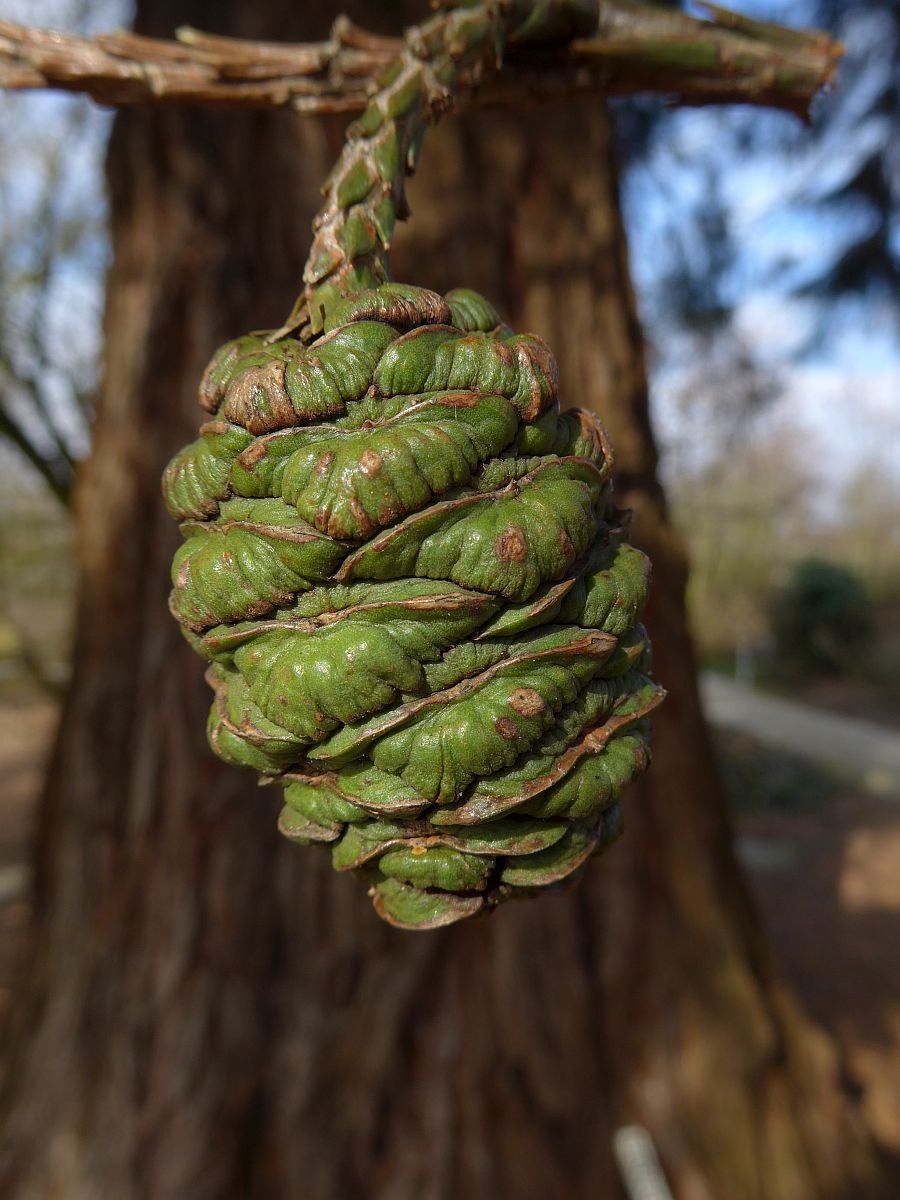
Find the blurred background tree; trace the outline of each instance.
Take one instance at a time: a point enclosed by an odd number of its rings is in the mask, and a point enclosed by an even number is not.
[[[652,391],[662,451],[662,466],[677,523],[685,532],[692,558],[691,614],[701,653],[709,663],[726,667],[750,658],[765,673],[771,647],[770,598],[785,583],[793,563],[811,554],[853,566],[877,602],[876,619],[885,654],[881,683],[886,701],[900,706],[900,691],[886,680],[898,677],[897,635],[900,558],[896,530],[899,473],[893,449],[900,432],[896,398],[900,384],[900,156],[896,134],[900,112],[900,8],[890,0],[806,0],[789,6],[776,0],[755,0],[740,7],[753,17],[826,27],[846,45],[838,85],[817,103],[811,130],[774,112],[668,110],[656,99],[620,103],[620,141],[627,165],[624,181],[625,212],[630,217],[633,264],[650,352]]]
[[[23,668],[43,683],[56,688],[65,678],[70,647],[74,577],[68,508],[76,463],[88,452],[94,398],[100,374],[104,275],[109,257],[109,233],[101,167],[111,116],[84,99],[48,94],[29,96],[8,93],[0,99],[0,429],[0,508],[5,515],[0,530],[0,679]],[[25,0],[3,0],[0,16],[10,20],[40,20],[89,31],[110,27],[126,17],[119,0],[54,0],[33,5]]]
[[[234,333],[280,321],[295,291],[320,184],[341,140],[340,122],[301,122],[286,114],[127,111],[116,118],[108,164],[113,251],[105,321],[105,363],[91,454],[74,491],[81,580],[73,674],[38,822],[36,938],[15,1015],[6,1182],[23,1196],[604,1196],[621,1194],[610,1145],[616,1127],[635,1121],[649,1128],[678,1196],[833,1200],[890,1195],[872,1146],[861,1133],[831,1045],[803,1017],[777,980],[734,861],[718,776],[698,704],[695,664],[683,610],[684,562],[657,477],[640,335],[625,260],[610,122],[597,104],[519,116],[481,115],[447,123],[433,137],[411,196],[416,220],[398,239],[397,276],[442,288],[465,282],[493,296],[514,324],[543,332],[558,351],[566,394],[604,414],[619,452],[619,486],[657,571],[650,621],[669,702],[659,720],[656,767],[628,800],[629,835],[576,893],[422,940],[377,927],[365,900],[321,863],[278,843],[265,802],[248,794],[249,781],[211,760],[201,734],[208,695],[164,608],[173,533],[157,499],[159,470],[195,426],[194,387],[211,348]],[[796,399],[795,363],[817,362],[808,298],[778,297],[786,232],[774,237],[767,267],[748,267],[747,160],[782,165],[773,185],[754,195],[758,213],[782,211],[785,164],[809,153],[806,134],[776,117],[634,108],[622,110],[621,138],[632,145],[626,189],[677,512],[702,566],[694,599],[698,630],[726,594],[734,603],[720,636],[725,647],[761,619],[770,589],[802,548],[798,529],[840,527],[839,496],[801,430],[780,474],[768,469],[785,440],[771,418],[779,395]],[[139,0],[136,28],[165,37],[180,22],[238,35],[300,40],[325,34],[333,8],[272,0],[251,10],[236,0]],[[50,485],[59,447],[39,442],[40,412],[20,417]],[[781,359],[759,352],[782,324],[786,306],[795,314]],[[364,3],[340,5],[368,26],[389,16]],[[394,27],[423,14],[412,2],[389,14]],[[678,409],[693,429],[676,444]]]

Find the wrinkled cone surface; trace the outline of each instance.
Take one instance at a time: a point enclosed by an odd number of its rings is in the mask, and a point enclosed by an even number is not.
[[[555,362],[540,338],[512,333],[483,298],[463,289],[442,297],[421,289],[389,283],[339,304],[327,316],[325,334],[312,344],[251,334],[221,348],[206,371],[199,399],[212,418],[165,471],[164,495],[186,538],[174,561],[171,608],[194,648],[206,659],[213,694],[209,741],[220,758],[254,768],[285,789],[280,828],[291,840],[329,845],[335,868],[364,878],[380,916],[405,928],[435,928],[569,879],[621,832],[620,791],[648,764],[649,715],[663,694],[648,677],[649,645],[639,619],[650,579],[647,558],[622,540],[621,516],[611,501],[611,455],[602,426],[585,411],[559,411]]]

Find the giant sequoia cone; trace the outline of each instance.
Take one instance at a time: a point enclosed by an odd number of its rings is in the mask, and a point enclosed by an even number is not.
[[[649,645],[638,620],[650,580],[647,558],[621,540],[620,515],[611,503],[611,454],[601,425],[585,411],[559,412],[555,360],[538,337],[512,334],[482,297],[463,289],[446,296],[388,283],[336,306],[317,342],[247,336],[223,346],[204,375],[200,402],[214,417],[168,467],[164,483],[167,504],[186,536],[173,564],[172,610],[208,666],[214,694],[208,738],[220,758],[256,769],[285,788],[280,828],[292,841],[330,843],[334,867],[363,877],[380,915],[404,928],[441,926],[571,877],[622,830],[618,795],[648,762],[649,715],[661,691],[647,676]]]

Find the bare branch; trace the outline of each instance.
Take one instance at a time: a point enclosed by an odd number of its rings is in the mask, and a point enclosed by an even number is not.
[[[0,436],[15,445],[24,456],[44,479],[53,495],[66,507],[69,503],[74,475],[74,466],[68,457],[57,457],[49,455],[35,443],[22,424],[15,419],[0,396]]]
[[[788,30],[743,18],[709,3],[709,21],[624,0],[601,0],[597,36],[554,49],[512,46],[501,71],[486,78],[463,78],[460,98],[462,107],[520,107],[562,97],[623,95],[649,91],[666,95],[681,103],[740,102],[780,107],[804,115],[817,91],[831,80],[841,47],[823,33]],[[176,42],[119,33],[82,38],[0,21],[0,86],[14,89],[53,88],[87,93],[100,103],[112,105],[143,103],[249,108],[283,107],[313,113],[354,112],[364,109],[373,80],[401,49],[401,40],[376,36],[339,17],[327,42],[304,44],[281,44],[243,41],[181,28]]]

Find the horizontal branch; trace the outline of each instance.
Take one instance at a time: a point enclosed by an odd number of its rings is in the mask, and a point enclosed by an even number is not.
[[[618,96],[652,91],[686,104],[729,102],[776,106],[804,116],[816,92],[831,80],[841,47],[824,33],[791,30],[746,19],[710,3],[703,5],[708,21],[626,0],[600,0],[597,34],[555,50],[513,45],[500,72],[462,80],[460,100],[462,107],[519,107],[577,95]],[[355,112],[364,108],[375,78],[401,49],[401,40],[373,35],[340,17],[326,42],[306,44],[249,42],[180,28],[175,42],[118,32],[87,39],[0,21],[0,87],[11,89],[53,88],[85,93],[103,105],[180,104],[244,108],[285,108],[314,113]]]

